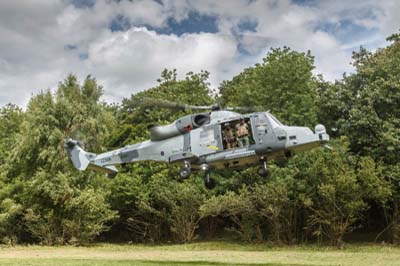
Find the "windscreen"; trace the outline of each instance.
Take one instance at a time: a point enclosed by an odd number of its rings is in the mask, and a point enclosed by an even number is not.
[[[282,126],[284,125],[275,117],[272,114],[268,113],[267,113],[267,116],[273,128],[276,128]]]

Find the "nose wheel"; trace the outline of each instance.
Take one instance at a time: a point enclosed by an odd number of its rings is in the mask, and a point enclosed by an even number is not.
[[[258,170],[258,174],[262,177],[268,177],[269,175],[269,171],[268,171],[266,158],[262,157],[260,160],[261,165],[259,166]]]

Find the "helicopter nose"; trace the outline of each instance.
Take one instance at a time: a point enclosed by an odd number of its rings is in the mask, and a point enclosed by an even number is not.
[[[326,132],[325,126],[319,124],[314,127],[314,133],[309,127],[286,127],[287,136],[286,149],[297,152],[308,150],[320,146],[324,144],[329,140],[329,136]]]
[[[305,127],[287,127],[286,130],[287,135],[286,148],[294,148],[300,145],[302,145],[311,141],[314,134],[313,133],[309,128]]]

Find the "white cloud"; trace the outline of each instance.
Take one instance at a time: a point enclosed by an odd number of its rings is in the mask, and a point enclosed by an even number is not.
[[[321,73],[330,80],[341,77],[344,71],[350,71],[351,50],[362,44],[372,48],[385,45],[384,38],[390,34],[397,31],[400,24],[400,2],[393,0],[377,2],[372,0],[342,1],[317,1],[311,6],[295,4],[288,0],[277,1],[273,0],[252,1],[244,0],[231,1],[225,0],[218,1],[166,0],[162,6],[155,1],[122,1],[98,0],[92,8],[76,8],[68,0],[8,1],[0,1],[0,97],[0,106],[10,101],[24,106],[32,94],[44,89],[53,88],[70,73],[76,74],[82,79],[88,74],[92,74],[104,85],[106,101],[118,101],[134,92],[154,86],[163,68],[177,68],[181,76],[190,71],[198,71],[205,69],[211,72],[210,81],[215,88],[222,80],[230,78],[244,68],[259,62],[265,55],[269,48],[286,45],[296,50],[305,51],[310,50],[315,57],[316,73]],[[172,17],[177,21],[187,19],[191,10],[217,18],[219,33],[200,33],[184,34],[180,36],[160,34],[142,27],[148,25],[154,28],[166,27],[168,19]],[[124,32],[111,32],[109,25],[118,16],[122,16],[135,26]],[[248,19],[259,24],[251,31],[246,31],[244,35],[236,35],[239,31],[238,22]],[[369,34],[352,36],[343,25],[344,22],[366,29]],[[346,38],[324,30],[322,25],[334,25]],[[249,54],[241,54],[237,46],[246,50]]]
[[[380,22],[379,27],[381,31],[381,35],[383,35],[383,37],[387,37],[393,33],[399,32],[400,28],[400,5],[399,1],[393,0],[388,0],[386,6],[385,4],[382,8],[384,12],[383,14],[385,14],[380,17],[381,24]]]
[[[199,71],[205,68],[211,72],[211,81],[215,87],[222,78],[229,78],[222,74],[234,60],[236,53],[236,44],[234,38],[224,35],[203,33],[199,34],[185,34],[180,37],[173,35],[161,35],[143,28],[133,28],[125,32],[104,32],[100,38],[90,45],[89,52],[89,60],[87,68],[108,87],[107,97],[116,100],[129,96],[133,92],[154,86],[156,80],[164,68],[177,69],[181,75],[190,71]]]

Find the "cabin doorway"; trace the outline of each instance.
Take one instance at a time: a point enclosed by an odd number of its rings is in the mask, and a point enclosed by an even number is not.
[[[236,120],[229,121],[221,124],[221,131],[223,143],[223,150],[229,150],[239,148],[244,148],[249,146],[255,143],[252,132],[252,127],[250,118],[246,117],[245,118]]]

